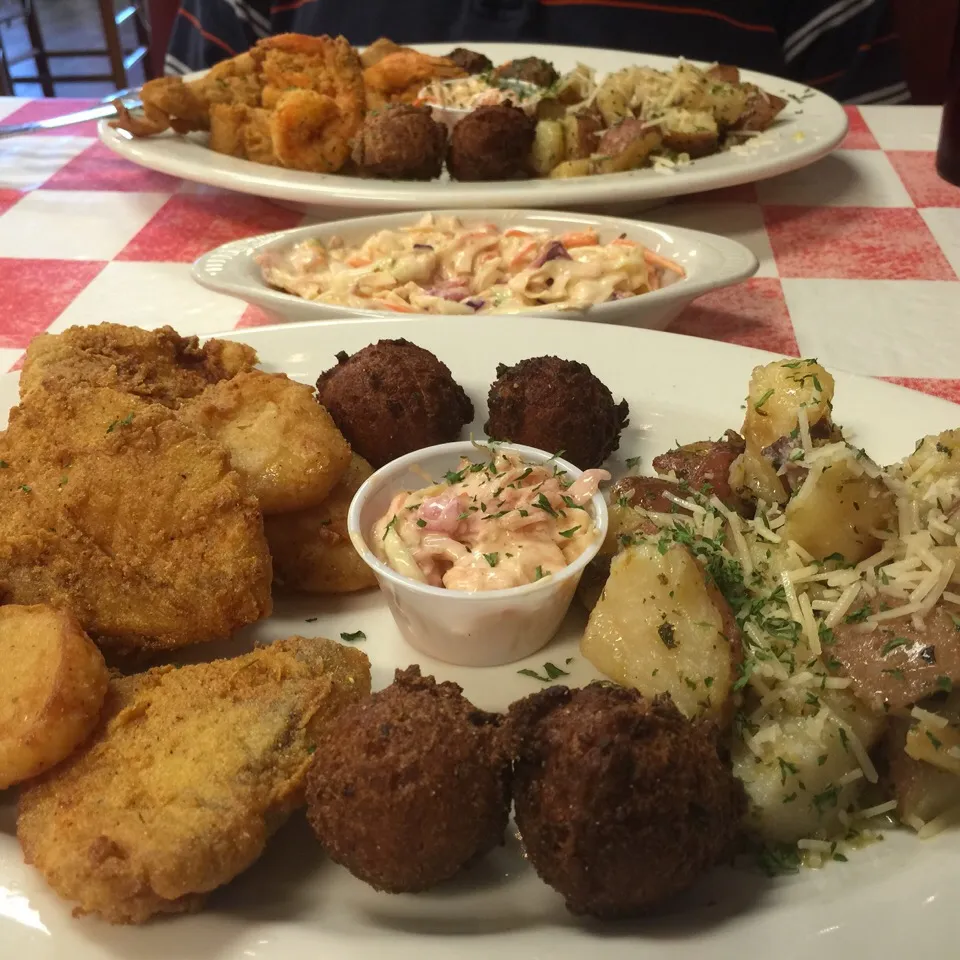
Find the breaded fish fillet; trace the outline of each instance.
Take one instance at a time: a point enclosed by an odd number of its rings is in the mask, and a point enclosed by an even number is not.
[[[161,650],[230,636],[235,630],[271,613],[271,563],[257,500],[247,494],[243,480],[231,467],[226,449],[181,422],[174,411],[110,389],[79,386],[68,390],[38,387],[11,413],[9,429],[0,439],[0,601],[27,604],[48,603],[71,611],[86,631],[104,648]]]
[[[281,375],[252,370],[212,385],[198,397],[183,404],[178,412],[182,420],[227,447],[234,467],[246,480],[248,492],[257,497],[264,514],[275,514],[318,506],[330,494],[350,464],[350,448],[327,411],[317,402],[314,389]]]
[[[20,383],[20,397],[47,380],[112,388],[173,407],[182,399],[199,395],[209,384],[230,378],[242,371],[251,369],[258,360],[255,351],[246,345],[230,341],[211,339],[201,345],[196,337],[181,337],[170,326],[151,331],[110,323],[82,327],[72,327],[61,334],[41,334],[31,341],[26,352]]]
[[[77,903],[76,914],[94,913],[113,923],[142,923],[155,914],[198,910],[206,894],[235,877],[259,858],[269,837],[304,800],[305,779],[316,737],[340,710],[369,694],[369,661],[362,652],[328,640],[290,637],[238,658],[179,668],[163,667],[111,682],[101,726],[87,746],[54,771],[22,790],[17,831],[26,862],[36,866],[59,895]]]

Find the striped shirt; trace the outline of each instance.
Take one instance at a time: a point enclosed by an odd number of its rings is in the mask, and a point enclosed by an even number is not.
[[[261,37],[285,32],[344,35],[360,47],[384,35],[401,44],[448,42],[453,46],[479,42],[517,42],[602,47],[728,63],[806,83],[848,103],[905,103],[911,98],[900,67],[899,49],[888,0],[578,0],[183,0],[171,38],[166,64],[168,74],[202,69],[245,50]]]

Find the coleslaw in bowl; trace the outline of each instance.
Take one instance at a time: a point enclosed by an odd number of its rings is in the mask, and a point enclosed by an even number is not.
[[[734,240],[689,229],[598,215],[529,210],[451,211],[440,214],[405,213],[320,224],[237,241],[211,251],[194,263],[193,278],[205,287],[253,303],[281,322],[347,318],[449,315],[451,320],[482,314],[509,312],[662,329],[699,295],[748,279],[759,266],[753,252]],[[279,287],[289,283],[309,295],[302,297]]]

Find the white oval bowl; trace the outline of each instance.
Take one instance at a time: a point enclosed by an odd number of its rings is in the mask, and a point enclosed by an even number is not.
[[[468,224],[480,221],[494,223],[499,229],[530,228],[557,234],[572,230],[595,229],[604,243],[622,235],[684,266],[686,276],[652,292],[579,310],[564,310],[546,306],[525,310],[523,315],[575,319],[662,330],[694,299],[709,291],[733,285],[752,276],[759,266],[752,251],[736,241],[699,231],[627,219],[576,213],[529,210],[500,210],[480,211],[466,209],[437,212],[445,216],[456,216]],[[199,258],[193,265],[192,277],[204,287],[255,304],[280,323],[350,318],[409,319],[412,315],[319,303],[271,288],[264,280],[256,256],[312,238],[327,242],[336,234],[348,244],[357,245],[379,230],[392,230],[414,224],[424,215],[423,211],[360,218],[313,225],[244,239],[221,246]],[[450,321],[489,317],[491,314],[447,316]]]
[[[521,660],[546,646],[556,633],[569,608],[585,566],[597,555],[607,533],[608,513],[604,496],[598,492],[586,508],[595,525],[594,542],[564,570],[531,584],[500,590],[472,592],[434,587],[404,576],[380,560],[367,543],[376,522],[384,515],[396,493],[424,488],[423,472],[434,478],[456,469],[462,457],[476,458],[478,449],[471,441],[456,441],[419,450],[392,461],[374,473],[357,491],[348,510],[347,529],[354,547],[373,572],[403,638],[415,650],[446,663],[475,667],[497,666]],[[512,444],[497,444],[498,449],[517,454],[522,460],[537,464],[553,462],[575,479],[584,472],[568,462],[536,448]]]

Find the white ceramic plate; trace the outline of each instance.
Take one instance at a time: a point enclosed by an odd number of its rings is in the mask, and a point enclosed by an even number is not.
[[[460,183],[443,179],[425,183],[362,179],[348,176],[305,173],[271,167],[214,153],[206,148],[206,135],[177,136],[172,134],[140,140],[100,123],[100,137],[107,146],[137,164],[188,180],[304,205],[403,210],[446,207],[553,207],[636,204],[758,180],[803,167],[835,148],[847,131],[847,118],[841,106],[830,97],[799,84],[744,70],[742,78],[790,101],[777,123],[748,156],[727,152],[699,160],[671,174],[648,169],[619,174],[561,180],[529,180],[512,182]],[[541,45],[476,43],[467,45],[486,54],[495,63],[535,55],[551,61],[563,73],[581,62],[595,68],[601,76],[634,64],[670,70],[676,59],[621,51]],[[449,52],[450,44],[421,45],[419,49],[438,56]]]
[[[754,275],[759,264],[754,254],[741,244],[723,237],[687,229],[591,215],[518,210],[449,211],[464,218],[464,222],[491,222],[502,228],[527,228],[557,235],[570,230],[596,229],[602,242],[609,242],[621,234],[682,265],[687,273],[681,280],[672,278],[662,289],[636,297],[599,304],[587,310],[574,312],[539,308],[535,315],[577,319],[658,329],[666,327],[689,303],[706,292],[733,284]],[[385,311],[365,311],[309,301],[267,286],[255,257],[270,250],[286,248],[310,237],[326,241],[335,234],[349,245],[360,243],[381,229],[395,229],[415,223],[422,214],[403,213],[309,226],[229,243],[201,257],[193,266],[193,278],[207,288],[256,304],[276,319],[288,321],[326,320],[339,317],[372,315],[384,319],[397,317],[397,313]],[[458,315],[449,319],[471,319]]]
[[[73,919],[36,872],[23,866],[14,834],[13,796],[0,798],[0,957],[21,960],[318,960],[491,960],[584,960],[741,960],[745,954],[768,960],[850,960],[854,958],[951,957],[957,931],[955,898],[960,876],[960,833],[947,834],[926,842],[897,831],[843,863],[772,882],[747,872],[719,870],[672,916],[645,923],[597,925],[567,916],[559,897],[537,879],[512,842],[452,884],[419,896],[379,895],[321,857],[299,815],[274,839],[263,859],[231,885],[212,896],[204,913],[158,920],[142,928],[111,927],[93,918]],[[354,351],[382,337],[405,336],[441,356],[478,406],[474,430],[485,420],[484,398],[497,364],[546,353],[584,360],[632,410],[614,470],[622,469],[624,457],[642,455],[644,464],[674,443],[714,436],[741,421],[741,405],[751,368],[771,355],[699,339],[556,320],[492,318],[468,341],[444,319],[386,323],[374,321],[283,326],[235,333],[258,350],[265,366],[311,383],[340,350]],[[364,630],[376,687],[388,683],[394,667],[420,661],[425,672],[460,682],[479,707],[499,708],[540,686],[515,671],[573,657],[571,682],[582,683],[594,677],[575,647],[582,622],[572,615],[561,637],[527,662],[487,669],[447,667],[416,656],[404,646],[383,603],[375,593],[346,599],[280,601],[274,617],[236,639],[236,653],[253,637],[276,638],[295,632],[336,637],[343,631]],[[960,407],[880,382],[836,372],[836,418],[881,462],[910,453],[918,436],[959,425]],[[16,376],[0,378],[1,409],[16,402]]]

